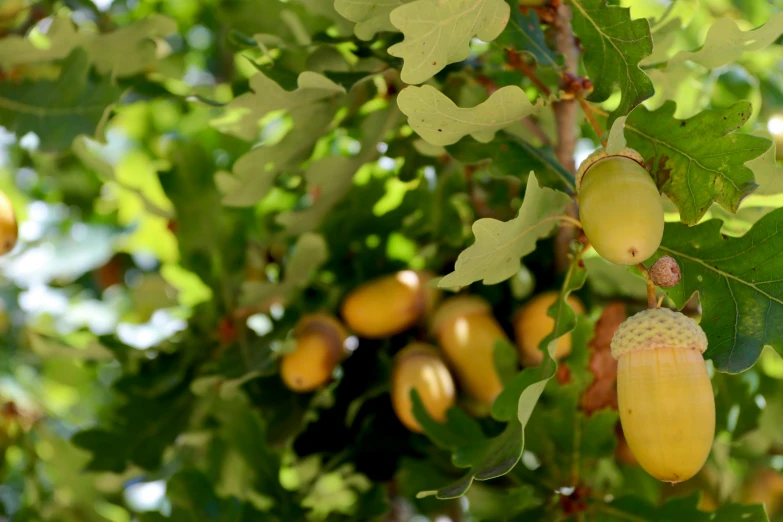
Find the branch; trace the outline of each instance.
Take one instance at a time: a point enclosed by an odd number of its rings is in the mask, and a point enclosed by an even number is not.
[[[573,174],[576,170],[574,156],[577,140],[577,102],[573,99],[563,99],[553,104],[557,129],[558,142],[555,148],[555,154],[558,160],[564,168]],[[561,4],[558,8],[556,17],[553,24],[556,30],[555,39],[557,52],[563,55],[565,59],[565,72],[575,76],[578,72],[579,51],[571,25],[571,11],[569,6]],[[568,227],[560,227],[555,242],[555,263],[558,271],[564,271],[569,265],[570,242],[575,238],[575,229]],[[568,213],[574,218],[578,213],[576,203],[572,202],[567,209]]]

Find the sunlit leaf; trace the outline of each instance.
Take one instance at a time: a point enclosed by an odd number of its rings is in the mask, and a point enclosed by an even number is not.
[[[398,95],[398,107],[408,117],[409,125],[423,138],[433,145],[449,145],[455,143],[468,134],[480,142],[489,142],[494,138],[496,131],[513,124],[535,112],[537,107],[530,103],[524,91],[514,86],[503,87],[491,95],[487,100],[473,108],[459,108],[447,97],[436,89],[430,86],[415,87],[410,85]]]
[[[389,54],[405,59],[400,78],[405,82],[411,84],[419,84],[430,78],[449,64],[461,61],[467,58],[470,52],[469,43],[474,36],[485,42],[493,41],[502,31],[508,22],[510,13],[509,6],[502,0],[451,0],[440,2],[433,0],[416,0],[393,9],[390,16],[391,23],[405,35],[405,40],[388,48]]]
[[[546,188],[540,188],[535,175],[530,174],[525,199],[516,218],[505,223],[491,218],[484,218],[474,222],[473,229],[476,240],[474,244],[461,253],[455,265],[455,270],[441,279],[437,285],[443,288],[465,286],[482,279],[485,284],[494,284],[505,280],[517,273],[520,268],[522,258],[534,250],[537,239],[548,235],[555,228],[569,198],[566,194]]]

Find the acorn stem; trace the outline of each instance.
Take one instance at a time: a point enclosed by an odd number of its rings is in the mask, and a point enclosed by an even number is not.
[[[591,106],[586,102],[584,98],[581,94],[577,94],[576,98],[580,105],[586,117],[596,133],[604,148],[608,145],[606,140],[602,138],[603,134],[603,131],[594,116]]]
[[[556,218],[560,220],[566,222],[577,228],[581,230],[582,226],[581,222],[577,219],[571,216],[567,215],[561,215]]]
[[[655,285],[651,277],[647,268],[642,262],[636,265],[642,274],[645,280],[647,289],[647,294],[648,308],[658,308],[659,306],[655,293]]]

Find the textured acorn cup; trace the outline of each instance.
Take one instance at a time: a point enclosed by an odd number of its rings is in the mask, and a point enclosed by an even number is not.
[[[681,313],[663,308],[642,311],[623,322],[615,333],[611,344],[612,354],[618,361],[618,404],[624,435],[633,454],[645,470],[659,480],[674,483],[681,482],[694,476],[704,465],[712,446],[715,429],[715,406],[713,393],[703,354],[707,347],[706,335],[696,322]]]
[[[18,237],[18,225],[15,212],[11,202],[5,193],[0,190],[0,255],[4,255],[11,251],[16,244]]]
[[[414,342],[407,346],[397,354],[392,377],[391,394],[393,408],[398,418],[408,429],[418,432],[423,431],[412,410],[411,390],[416,389],[425,409],[432,418],[439,422],[444,422],[446,418],[446,412],[455,402],[456,394],[455,383],[446,365],[437,350],[433,347],[424,343]]]
[[[585,234],[598,254],[609,261],[623,265],[633,265],[643,262],[655,253],[662,239],[664,224],[664,213],[658,189],[644,166],[641,156],[633,149],[626,149],[615,155],[608,154],[605,149],[599,149],[582,162],[577,173],[577,186],[581,222]]]
[[[289,389],[296,392],[309,392],[317,389],[329,381],[336,366],[346,354],[344,344],[347,337],[347,332],[340,322],[335,318],[326,314],[313,314],[304,316],[297,324],[294,331],[296,346],[295,351],[285,354],[282,359],[280,371],[282,379]]]
[[[494,345],[499,339],[508,340],[505,333],[492,315],[490,304],[478,296],[456,296],[444,301],[434,314],[431,324],[431,330],[454,372],[461,387],[473,398],[486,405],[491,405],[503,387],[495,367],[494,358]]]
[[[537,366],[543,361],[544,353],[539,348],[541,341],[554,330],[555,320],[548,315],[548,309],[557,299],[559,294],[555,290],[537,295],[523,306],[514,317],[513,324],[515,332],[516,343],[519,351],[522,364],[526,366]],[[571,336],[570,332],[559,338],[555,349],[555,359],[559,360],[571,354]],[[584,308],[579,299],[572,295],[567,298],[568,304],[572,307],[575,313],[579,314],[584,313]]]
[[[375,279],[363,284],[348,294],[342,303],[341,314],[349,328],[361,336],[367,338],[384,338],[404,331],[413,326],[429,314],[439,300],[440,292],[426,284],[434,277],[431,273],[407,270]]]

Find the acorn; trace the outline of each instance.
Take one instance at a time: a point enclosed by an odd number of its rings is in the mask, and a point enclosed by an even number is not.
[[[659,480],[674,483],[682,482],[694,476],[704,465],[712,446],[715,430],[715,405],[713,392],[703,353],[707,347],[707,336],[696,322],[683,314],[666,308],[655,308],[640,312],[623,322],[615,333],[611,343],[612,355],[618,362],[618,406],[624,435],[632,452],[643,469]]]
[[[509,340],[506,334],[492,315],[490,303],[480,297],[463,295],[447,299],[434,314],[431,326],[432,331],[451,366],[455,371],[458,383],[473,398],[486,405],[491,405],[502,390],[503,386],[495,368],[494,355],[495,343],[500,340]]]
[[[660,245],[664,227],[664,211],[659,192],[654,181],[646,169],[642,157],[634,149],[624,149],[616,155],[609,154],[605,149],[599,149],[585,159],[579,167],[576,180],[581,223],[585,234],[598,254],[606,260],[622,265],[633,265],[643,262],[654,254]]]
[[[329,381],[335,368],[347,353],[344,346],[347,336],[347,332],[340,322],[332,316],[327,314],[310,314],[302,317],[294,329],[294,335],[296,346],[293,351],[284,355],[281,362],[280,374],[287,387],[296,392],[309,392],[318,389]]]
[[[422,428],[414,416],[412,410],[411,390],[416,390],[428,414],[438,422],[445,422],[447,410],[454,405],[456,398],[456,387],[451,374],[436,348],[424,343],[413,342],[396,354],[391,386],[391,395],[393,408],[400,421],[409,429],[416,432],[423,432]]]
[[[555,326],[555,320],[548,315],[548,309],[557,301],[559,294],[556,290],[537,295],[523,306],[517,313],[513,320],[516,342],[519,351],[522,364],[526,366],[537,366],[543,361],[544,353],[538,348],[543,339],[553,331]],[[558,339],[555,351],[555,359],[559,360],[571,354],[571,333],[569,332]],[[577,315],[584,313],[584,307],[576,296],[569,295],[567,302]]]
[[[341,314],[348,327],[360,336],[367,338],[384,338],[407,330],[426,317],[438,301],[440,292],[427,284],[433,277],[432,273],[406,270],[392,275],[384,276],[365,283],[349,293],[342,303]]]

